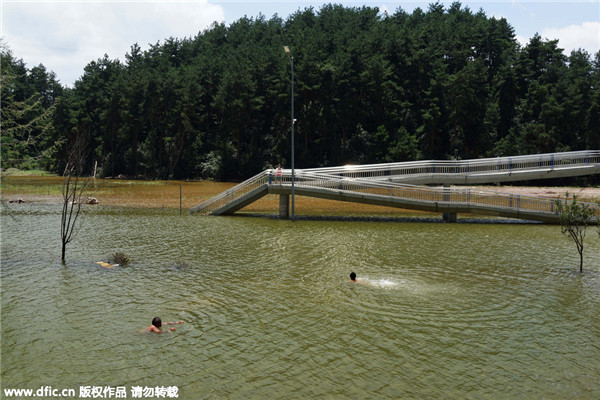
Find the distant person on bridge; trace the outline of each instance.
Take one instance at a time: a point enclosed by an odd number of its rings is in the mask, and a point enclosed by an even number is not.
[[[145,329],[146,332],[155,333],[164,333],[177,330],[176,329],[175,327],[174,327],[164,331],[161,330],[162,322],[160,318],[159,317],[155,317],[152,321],[152,323],[149,327]],[[182,324],[185,322],[181,320],[177,322],[166,322],[163,324],[168,325],[173,325]]]
[[[282,174],[282,170],[280,164],[278,164],[276,171],[276,183],[281,184]]]

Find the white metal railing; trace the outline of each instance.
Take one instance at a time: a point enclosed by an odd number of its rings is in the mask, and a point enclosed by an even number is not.
[[[432,203],[447,203],[549,213],[556,213],[555,199],[509,194],[470,188],[438,188],[387,182],[387,178],[397,175],[442,174],[484,174],[503,173],[520,170],[559,168],[587,165],[600,164],[600,150],[574,152],[460,161],[425,161],[309,169],[295,171],[295,184],[299,187],[344,191],[379,197],[385,196]],[[201,212],[207,214],[227,205],[264,185],[280,184],[286,186],[291,184],[291,169],[282,170],[281,181],[275,181],[275,170],[264,171],[191,209],[191,213]],[[598,206],[590,203],[590,205],[599,215]]]
[[[201,212],[207,214],[209,214],[216,210],[229,204],[235,200],[244,196],[254,190],[268,183],[268,180],[271,170],[266,170],[251,178],[217,195],[194,207],[189,211],[192,213],[196,213]]]
[[[556,199],[498,192],[490,190],[468,188],[432,187],[405,184],[381,182],[316,173],[301,170],[295,177],[295,185],[299,188],[327,189],[352,193],[357,193],[379,199],[386,198],[392,198],[415,201],[422,203],[433,203],[460,205],[467,207],[483,207],[490,209],[521,211],[553,214],[557,214]],[[596,218],[600,218],[600,208],[598,204],[580,202],[586,204],[595,212]],[[285,185],[291,178],[291,173],[285,169],[284,178]]]
[[[391,179],[395,176],[405,176],[410,175],[416,177],[421,176],[444,175],[480,175],[522,171],[547,170],[569,168],[579,166],[600,165],[600,150],[588,150],[571,152],[492,158],[454,161],[434,160],[364,165],[353,165],[307,169],[303,171],[329,174],[355,178]]]
[[[369,197],[380,200],[386,198],[407,200],[432,205],[436,203],[467,207],[482,207],[487,209],[520,211],[538,213],[557,214],[556,200],[551,198],[503,193],[483,189],[447,187],[439,188],[415,185],[403,184],[344,177],[334,175],[311,172],[306,170],[296,170],[294,178],[296,187],[306,189],[330,190]],[[287,188],[291,187],[291,170],[284,169],[280,180],[275,180],[275,170],[267,170],[244,182],[210,199],[191,210],[192,213],[199,212],[208,214],[240,198],[263,185],[280,185]],[[582,203],[587,205],[595,211],[596,218],[600,218],[600,206],[593,203]]]

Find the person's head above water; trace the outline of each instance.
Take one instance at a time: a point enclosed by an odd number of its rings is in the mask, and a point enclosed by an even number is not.
[[[143,330],[146,332],[151,332],[160,334],[163,333],[175,331],[177,329],[174,327],[169,329],[165,331],[163,331],[160,329],[163,324],[166,325],[175,325],[182,324],[185,322],[182,320],[175,322],[165,322],[163,323],[159,317],[155,317],[152,321],[152,325],[151,325]]]
[[[352,282],[356,281],[356,273],[352,272],[351,271],[350,276],[351,281],[354,281]]]

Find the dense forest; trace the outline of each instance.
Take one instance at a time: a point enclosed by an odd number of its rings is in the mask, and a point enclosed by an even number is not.
[[[158,179],[210,178],[224,180],[241,180],[279,163],[289,167],[291,140],[291,64],[282,46],[289,45],[294,60],[295,96],[295,163],[297,168],[424,159],[460,159],[600,148],[600,52],[592,56],[581,49],[565,57],[557,42],[534,36],[525,47],[518,44],[512,26],[504,19],[488,18],[482,9],[476,13],[456,2],[447,8],[436,2],[425,11],[417,8],[411,14],[398,9],[393,15],[381,14],[377,8],[351,8],[335,5],[300,10],[287,18],[243,18],[229,25],[215,24],[192,38],[170,38],[150,46],[145,52],[135,43],[122,61],[107,57],[90,62],[72,88],[63,87],[42,64],[30,69],[4,45],[2,49],[2,167],[37,168],[62,173],[69,144],[79,140],[87,148],[86,169],[91,172],[97,164],[99,176],[125,176]]]

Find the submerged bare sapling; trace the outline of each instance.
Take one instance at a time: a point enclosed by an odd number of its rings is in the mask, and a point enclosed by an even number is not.
[[[557,211],[560,216],[561,232],[566,236],[571,238],[576,245],[580,258],[580,272],[583,272],[583,263],[584,241],[587,227],[591,222],[595,212],[593,208],[590,208],[590,204],[578,202],[576,194],[571,196],[567,191],[564,200],[556,199]]]

